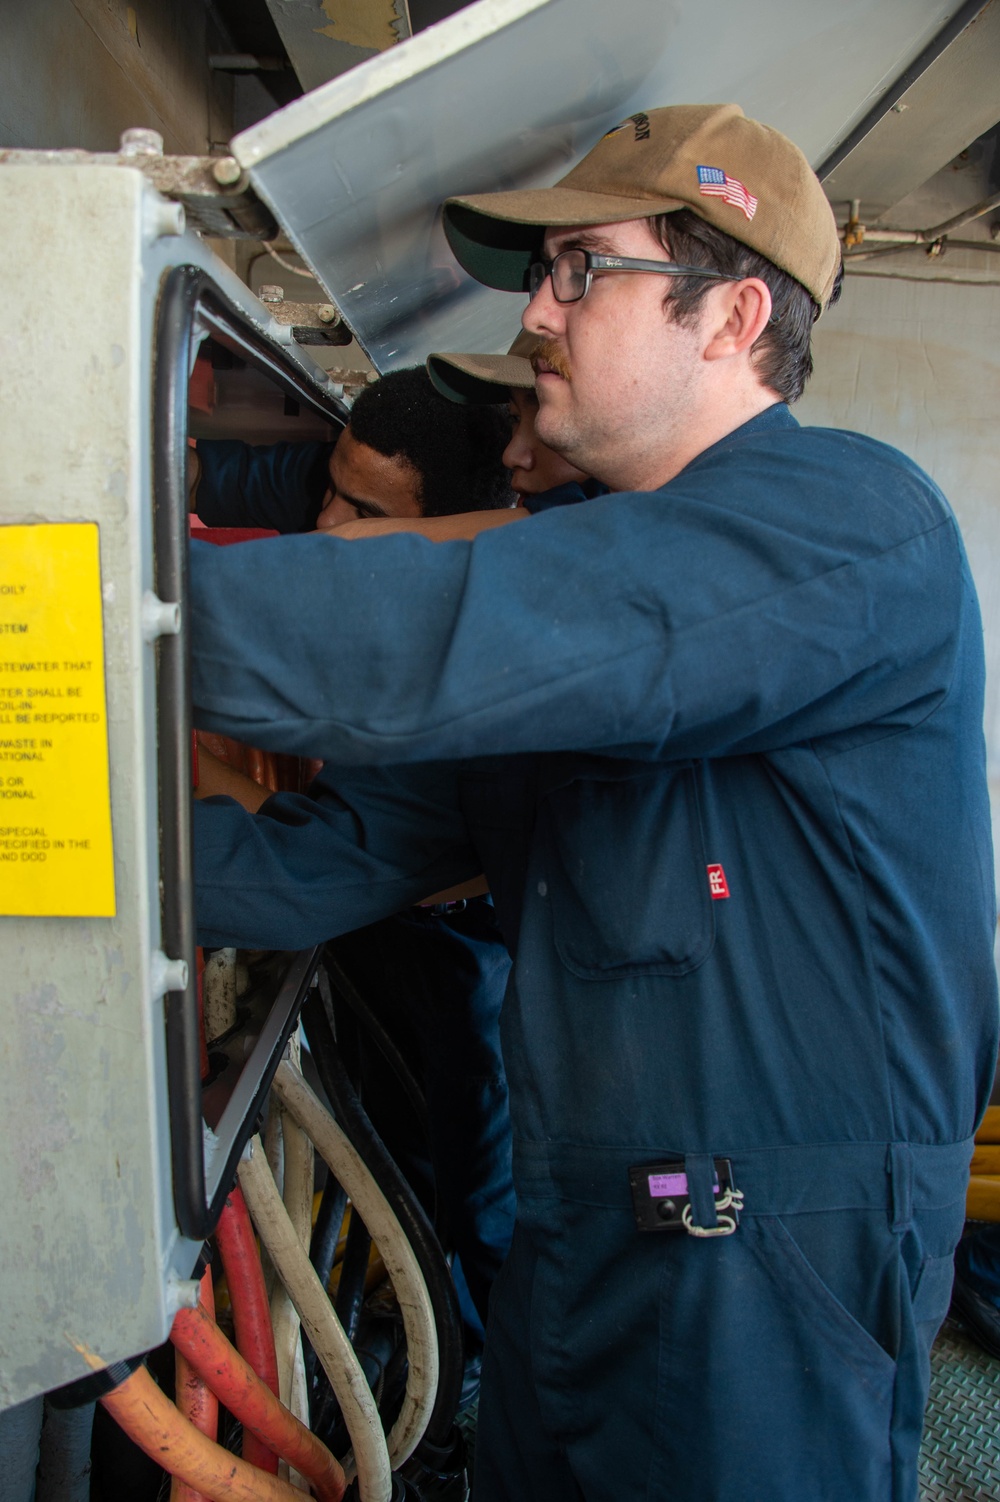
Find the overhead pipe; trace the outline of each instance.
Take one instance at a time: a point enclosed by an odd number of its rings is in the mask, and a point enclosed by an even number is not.
[[[855,202],[852,206],[851,219],[839,231],[847,249],[846,260],[860,259],[879,252],[856,251],[853,247],[876,241],[879,247],[886,245],[931,247],[954,231],[1000,207],[1000,193],[996,193],[937,225],[925,229],[903,230],[876,227],[870,228],[860,223],[859,205]],[[991,250],[995,247],[985,243],[981,246],[975,242],[964,242],[963,247]]]
[[[320,1502],[341,1502],[347,1483],[342,1468],[323,1443],[280,1402],[236,1350],[204,1308],[180,1310],[173,1321],[170,1338],[176,1350],[242,1425],[309,1480]]]

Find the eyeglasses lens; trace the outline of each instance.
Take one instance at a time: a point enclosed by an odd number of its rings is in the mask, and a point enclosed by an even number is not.
[[[587,270],[586,253],[580,250],[573,249],[562,252],[555,257],[552,266],[553,291],[557,302],[568,303],[581,299],[584,295],[587,285]]]
[[[529,268],[528,284],[529,298],[533,299],[541,289],[546,277],[551,274],[554,298],[561,303],[569,303],[582,299],[587,289],[587,264],[585,252],[573,249],[561,252],[550,262],[539,260],[532,263]]]

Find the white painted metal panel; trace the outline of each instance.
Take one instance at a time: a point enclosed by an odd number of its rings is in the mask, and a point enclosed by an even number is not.
[[[153,587],[151,440],[155,318],[162,277],[178,264],[202,268],[259,333],[284,351],[318,392],[331,390],[330,380],[196,233],[181,233],[183,210],[157,195],[139,172],[121,167],[39,163],[0,167],[6,266],[18,289],[0,329],[0,524],[95,522],[99,529],[116,908],[115,917],[0,916],[0,1088],[5,1134],[0,1174],[0,1411],[89,1372],[88,1351],[107,1363],[145,1350],[163,1341],[173,1314],[171,1284],[190,1275],[199,1245],[180,1236],[173,1211],[163,1005],[152,979],[154,951],[161,949],[154,648],[144,637],[142,600]]]
[[[814,163],[823,159],[958,8],[955,0],[781,0],[702,0],[481,0],[455,15],[323,86],[235,138],[231,147],[380,370],[416,363],[432,348],[500,350],[517,331],[521,300],[479,288],[458,270],[441,233],[438,206],[450,194],[542,184],[559,178],[613,123],[635,110],[673,102],[737,101],[751,114],[792,135]]]

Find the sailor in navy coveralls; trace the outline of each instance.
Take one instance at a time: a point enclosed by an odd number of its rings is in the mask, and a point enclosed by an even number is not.
[[[265,819],[224,803],[198,809],[197,897],[203,942],[295,946],[362,923],[485,870],[514,964],[502,1025],[514,1125],[518,1226],[492,1302],[477,1444],[476,1501],[913,1502],[931,1342],[946,1310],[973,1132],[991,1084],[998,1041],[992,938],[995,913],[982,729],[983,655],[978,606],[955,519],[933,481],[897,451],[854,433],[800,428],[788,410],[808,374],[809,329],[837,283],[840,244],[818,181],[792,143],[726,105],[653,110],[622,122],[556,188],[449,201],[445,229],[462,264],[490,285],[533,292],[523,322],[546,341],[537,357],[540,437],[614,492],[461,542],[296,538],[192,555],[195,710],[199,723],[258,744],[325,758],[329,795],[321,808],[288,795]]]

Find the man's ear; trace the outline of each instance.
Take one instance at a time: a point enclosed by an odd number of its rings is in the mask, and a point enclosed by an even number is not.
[[[771,317],[772,301],[770,290],[761,278],[746,278],[712,290],[707,300],[709,307],[703,356],[706,360],[729,359],[749,352],[766,328]]]

